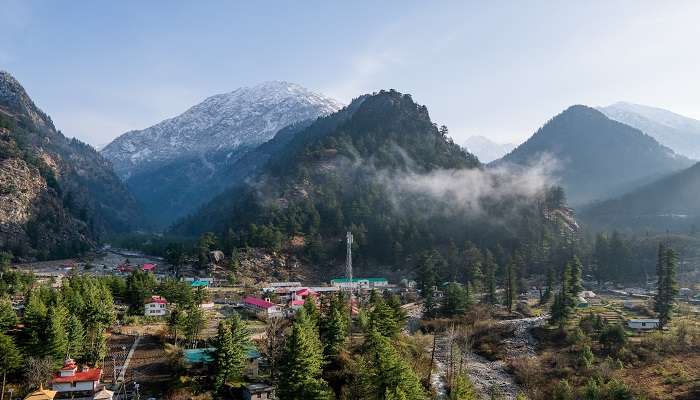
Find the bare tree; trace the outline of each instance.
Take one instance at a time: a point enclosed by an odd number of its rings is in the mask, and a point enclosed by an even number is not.
[[[262,354],[267,358],[270,368],[273,380],[276,378],[276,373],[278,369],[277,365],[285,345],[285,331],[289,324],[287,320],[283,318],[272,317],[268,319],[265,331],[265,336],[262,347]]]
[[[44,387],[50,381],[53,371],[53,360],[49,357],[37,358],[31,357],[26,360],[25,372],[26,384],[29,386],[30,390],[35,388]]]

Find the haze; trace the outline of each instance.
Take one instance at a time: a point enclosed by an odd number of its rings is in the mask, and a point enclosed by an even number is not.
[[[617,1],[556,4],[552,2],[502,3],[478,2],[355,2],[351,4],[312,2],[245,3],[241,2],[51,2],[2,0],[3,22],[0,26],[0,68],[15,74],[41,108],[49,111],[59,130],[95,145],[103,145],[127,130],[144,128],[181,112],[210,95],[269,80],[288,80],[348,102],[360,94],[390,87],[411,94],[418,102],[427,105],[435,122],[447,125],[458,143],[477,133],[501,142],[521,142],[548,119],[571,104],[605,105],[620,100],[657,106],[700,119],[700,79],[700,53],[696,51],[700,30],[700,3],[688,1],[665,2]]]

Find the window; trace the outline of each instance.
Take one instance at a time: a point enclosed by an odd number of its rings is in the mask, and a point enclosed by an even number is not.
[[[645,327],[646,326],[646,322],[642,322],[642,327]]]

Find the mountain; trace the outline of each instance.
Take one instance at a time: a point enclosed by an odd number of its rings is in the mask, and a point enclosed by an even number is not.
[[[700,121],[659,108],[623,102],[619,102],[608,106],[597,108],[609,118],[634,127],[653,137],[662,144],[672,149],[677,153],[696,160],[700,160]]]
[[[662,232],[669,230],[690,230],[700,225],[700,168],[700,162],[691,167],[639,188],[618,198],[602,202],[583,210],[582,216],[587,223],[598,229],[615,229],[624,230]]]
[[[544,158],[553,158],[557,164],[554,173],[564,189],[571,204],[579,206],[590,202],[614,197],[670,173],[686,168],[692,164],[691,160],[676,154],[670,149],[660,144],[656,140],[637,129],[610,119],[595,109],[580,104],[570,107],[549,121],[524,143],[500,160],[498,164],[507,163],[526,165],[539,162]]]
[[[234,248],[259,247],[302,255],[315,269],[313,280],[339,272],[338,268],[345,256],[345,234],[348,229],[355,235],[353,263],[363,273],[388,273],[400,271],[426,251],[472,240],[489,247],[501,243],[511,249],[522,241],[536,237],[540,240],[560,213],[545,210],[552,202],[545,201],[546,191],[520,194],[505,177],[493,176],[483,169],[477,158],[462,149],[433,124],[425,107],[415,103],[410,96],[392,90],[359,97],[343,110],[317,120],[293,133],[282,131],[255,151],[265,156],[266,160],[245,183],[224,192],[193,215],[176,224],[170,233],[181,235],[197,235],[207,232],[217,233],[228,252]]]
[[[282,128],[299,122],[312,120],[339,110],[342,106],[337,101],[294,84],[285,82],[267,82],[256,86],[210,97],[178,116],[164,121],[144,130],[127,132],[116,139],[102,150],[102,154],[112,162],[116,170],[127,183],[152,224],[156,227],[165,227],[177,219],[188,214],[236,182],[235,176],[240,176],[238,161],[244,154],[270,139]]]
[[[464,147],[471,153],[477,156],[481,162],[488,163],[501,158],[514,149],[516,145],[509,143],[497,143],[483,136],[470,136],[466,141]]]
[[[68,257],[89,248],[105,233],[130,231],[136,228],[139,222],[139,213],[135,202],[125,186],[111,169],[111,164],[90,146],[75,139],[67,139],[61,132],[56,130],[50,117],[38,108],[17,80],[8,73],[0,71],[0,175],[0,250],[12,252],[18,258],[29,258]]]

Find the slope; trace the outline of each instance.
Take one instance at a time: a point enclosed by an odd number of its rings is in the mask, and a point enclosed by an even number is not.
[[[575,105],[567,109],[549,121],[529,139],[497,163],[511,163],[521,165],[540,162],[543,157],[553,159],[557,164],[557,175],[572,205],[582,205],[592,201],[614,197],[666,174],[691,166],[692,161],[676,154],[671,150],[661,145],[651,137],[634,128],[609,119],[602,113],[592,108],[580,105]]]

